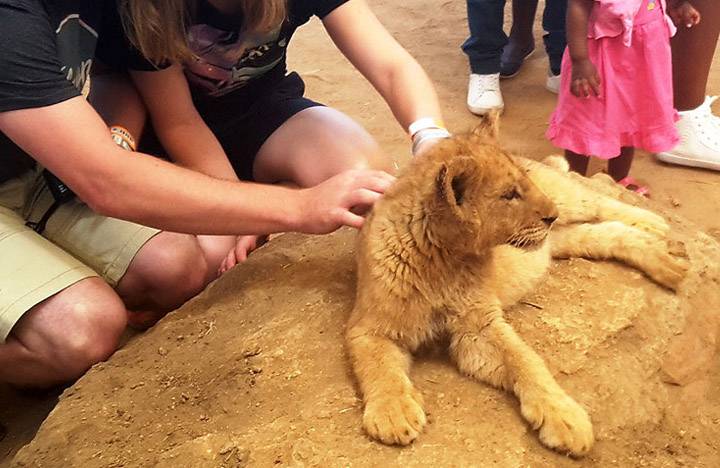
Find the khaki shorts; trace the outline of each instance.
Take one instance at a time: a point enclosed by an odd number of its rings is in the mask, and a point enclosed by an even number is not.
[[[50,217],[45,230],[41,235],[25,225],[26,221],[39,221],[54,202],[39,169],[0,185],[0,343],[4,342],[14,326],[29,309],[77,282],[88,277],[100,276],[114,288],[124,275],[132,260],[145,243],[159,232],[155,229],[116,219],[101,216],[91,211],[84,203],[73,201],[64,204]]]

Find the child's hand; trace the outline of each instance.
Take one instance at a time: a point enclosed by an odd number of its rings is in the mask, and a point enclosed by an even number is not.
[[[593,95],[600,97],[601,79],[593,63],[588,59],[575,60],[572,63],[571,93],[577,97],[589,97]]]
[[[701,15],[692,5],[689,1],[680,0],[675,2],[668,8],[668,12],[676,26],[680,27],[684,26],[690,28],[698,24],[701,19]]]
[[[245,261],[250,253],[267,242],[268,236],[245,235],[243,236],[238,236],[236,246],[230,250],[226,257],[223,261],[218,271],[218,274],[222,275],[237,264]]]

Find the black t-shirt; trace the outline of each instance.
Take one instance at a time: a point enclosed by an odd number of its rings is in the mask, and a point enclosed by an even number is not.
[[[89,74],[102,21],[104,8],[115,10],[114,1],[107,0],[0,0],[0,112],[48,106],[79,96]],[[17,176],[34,167],[35,162],[0,131],[0,183]]]
[[[195,22],[189,28],[189,43],[197,59],[185,64],[185,69],[195,105],[206,120],[224,120],[224,115],[249,107],[255,99],[272,86],[286,74],[286,51],[290,40],[296,29],[309,21],[312,16],[324,17],[349,0],[289,0],[288,16],[282,26],[267,34],[255,34],[243,31],[243,16],[230,16],[222,14],[205,0],[199,0]],[[109,64],[118,68],[149,71],[157,69],[126,42],[121,42],[122,31],[107,32],[114,40],[101,41],[98,54],[111,60]]]

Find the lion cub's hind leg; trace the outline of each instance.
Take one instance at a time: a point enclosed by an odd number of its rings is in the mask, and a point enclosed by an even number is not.
[[[551,231],[550,238],[551,251],[554,258],[563,258],[580,257],[601,260],[618,260],[641,271],[657,283],[675,291],[686,275],[688,266],[686,258],[670,253],[666,241],[641,230],[616,221],[594,224],[583,224],[560,227]]]
[[[478,322],[479,317],[489,316],[479,311],[475,318],[471,315],[456,323],[451,331],[451,353],[461,372],[485,383],[513,392],[520,401],[522,415],[534,429],[539,430],[539,438],[543,444],[558,451],[578,456],[586,454],[594,443],[592,424],[586,411],[562,390],[538,355],[522,340],[502,317],[498,306],[488,324]]]
[[[369,436],[386,444],[408,445],[418,437],[426,423],[421,393],[415,389],[408,375],[411,359],[410,354],[393,341],[385,337],[371,335],[357,325],[347,330],[346,341],[354,372],[357,378],[363,397],[364,404],[363,427]]]

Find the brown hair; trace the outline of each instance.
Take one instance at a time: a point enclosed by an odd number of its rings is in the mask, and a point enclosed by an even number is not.
[[[197,4],[197,0],[120,0],[120,9],[123,25],[131,43],[141,51],[146,58],[156,64],[185,61],[194,57],[187,40],[187,31],[194,18]],[[268,31],[280,25],[286,16],[286,0],[236,0],[238,11],[242,12],[244,20],[244,30],[261,31]]]

